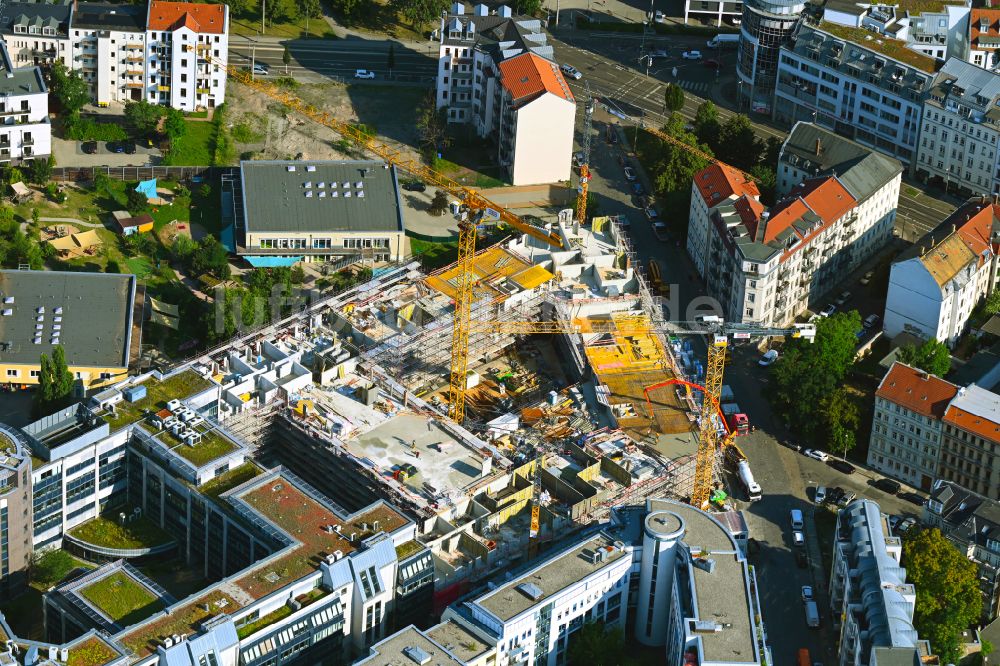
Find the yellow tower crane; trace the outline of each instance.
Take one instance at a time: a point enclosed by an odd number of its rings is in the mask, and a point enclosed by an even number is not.
[[[587,97],[583,133],[583,158],[579,166],[580,192],[576,208],[576,218],[579,224],[583,226],[586,222],[587,200],[589,189],[590,173],[589,166],[591,146],[592,116],[595,102],[590,93],[589,82],[586,83]]]

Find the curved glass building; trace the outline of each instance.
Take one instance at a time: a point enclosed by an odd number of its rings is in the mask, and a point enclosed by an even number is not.
[[[807,3],[802,0],[746,0],[743,4],[738,63],[740,110],[771,114],[772,109],[780,47],[788,42],[799,22]]]

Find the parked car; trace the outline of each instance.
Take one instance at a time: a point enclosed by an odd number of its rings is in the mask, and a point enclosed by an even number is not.
[[[630,182],[635,181],[637,177],[635,171],[630,167],[626,166],[624,169],[624,173],[626,180]]]
[[[821,504],[825,503],[827,496],[827,489],[823,486],[818,486],[816,490],[814,499],[816,504]]]
[[[568,64],[564,64],[560,66],[560,68],[564,74],[573,79],[578,80],[582,78],[582,73],[574,67]]]
[[[113,153],[120,154],[125,152],[124,142],[116,141],[112,141],[107,143],[107,147],[108,151]]]
[[[837,505],[841,507],[845,507],[856,499],[856,494],[847,490],[843,496],[838,499]]]
[[[137,149],[135,143],[131,141],[122,141],[121,144],[124,154],[135,154]]]
[[[666,49],[653,49],[648,55],[653,58],[664,58],[669,57],[669,51]]]
[[[647,217],[650,221],[656,220],[658,216],[656,209],[652,206],[647,206],[644,210]]]
[[[794,552],[797,566],[802,569],[806,569],[808,566],[808,560],[804,550],[798,550]]]
[[[803,530],[803,515],[800,509],[791,509],[790,512],[790,525],[793,530]]]
[[[838,306],[842,306],[850,299],[852,295],[850,291],[843,291],[836,300],[835,303]]]
[[[777,360],[779,356],[779,352],[775,349],[770,349],[762,355],[762,356],[758,361],[758,365],[764,367],[770,366]]]
[[[415,180],[405,182],[402,186],[406,191],[420,192],[426,192],[426,186],[423,182]]]
[[[923,506],[926,500],[925,498],[917,493],[910,491],[898,493],[898,497],[918,506]]]
[[[356,69],[354,76],[355,79],[365,79],[372,80],[376,78],[374,71],[363,69]]]
[[[792,532],[793,544],[796,547],[803,548],[805,545],[804,535],[802,531],[796,530]]]
[[[866,329],[874,328],[880,321],[880,316],[876,314],[871,314],[864,319],[863,324]]]
[[[828,489],[827,494],[827,499],[828,503],[836,505],[840,500],[846,493],[842,487],[835,486]]]
[[[916,520],[912,517],[908,517],[900,523],[896,530],[900,535],[906,532],[910,529],[916,524]]]
[[[631,185],[632,192],[636,195],[640,196],[645,194],[645,190],[642,184],[638,182],[633,182]]]
[[[810,601],[814,599],[812,586],[801,586],[801,593],[802,601]]]
[[[828,454],[822,451],[813,449],[807,449],[802,453],[806,456],[818,460],[822,462],[826,462],[829,458]]]
[[[872,279],[875,271],[868,271],[859,281],[861,285],[868,285]]]
[[[845,474],[853,474],[856,468],[846,461],[838,459],[832,459],[827,462],[827,465]]]
[[[86,141],[81,144],[81,150],[86,154],[96,154],[98,150],[98,143],[95,141]]]
[[[584,163],[585,157],[584,153],[581,150],[573,154],[573,161],[574,165],[579,167]]]
[[[896,480],[885,478],[880,478],[872,483],[873,486],[891,495],[896,495],[901,490],[901,485]]]
[[[663,22],[665,19],[665,14],[661,10],[657,10],[654,14],[654,20],[657,22]]]
[[[258,62],[253,64],[252,70],[253,74],[258,75],[269,75],[269,66],[265,63]]]
[[[669,240],[669,234],[668,229],[666,224],[662,222],[653,222],[652,227],[653,232],[656,237],[659,241],[665,242]]]
[[[703,57],[699,50],[692,50],[690,51],[684,51],[682,54],[682,58],[686,60],[699,60]]]
[[[835,313],[837,309],[837,305],[830,303],[820,311],[819,315],[823,317],[828,317]]]
[[[802,446],[792,440],[783,440],[779,443],[797,452],[801,452]]]
[[[890,528],[895,531],[898,525],[903,521],[903,517],[899,515],[890,515],[888,521]]]

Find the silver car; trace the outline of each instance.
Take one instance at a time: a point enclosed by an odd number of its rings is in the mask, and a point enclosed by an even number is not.
[[[560,68],[565,75],[576,80],[582,79],[582,73],[574,67],[567,64],[563,64]]]

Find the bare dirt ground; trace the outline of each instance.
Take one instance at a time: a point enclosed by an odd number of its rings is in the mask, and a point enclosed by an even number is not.
[[[371,156],[343,140],[339,134],[287,109],[271,99],[244,86],[230,86],[226,122],[231,130],[242,124],[250,131],[243,133],[244,138],[260,139],[252,142],[242,143],[234,136],[236,151],[243,159],[351,159]],[[405,109],[415,109],[427,93],[426,89],[418,88],[379,86],[350,86],[334,83],[303,84],[293,91],[297,96],[343,121],[363,124],[373,129],[381,140],[416,157],[417,131],[413,124],[414,113],[399,113]]]

